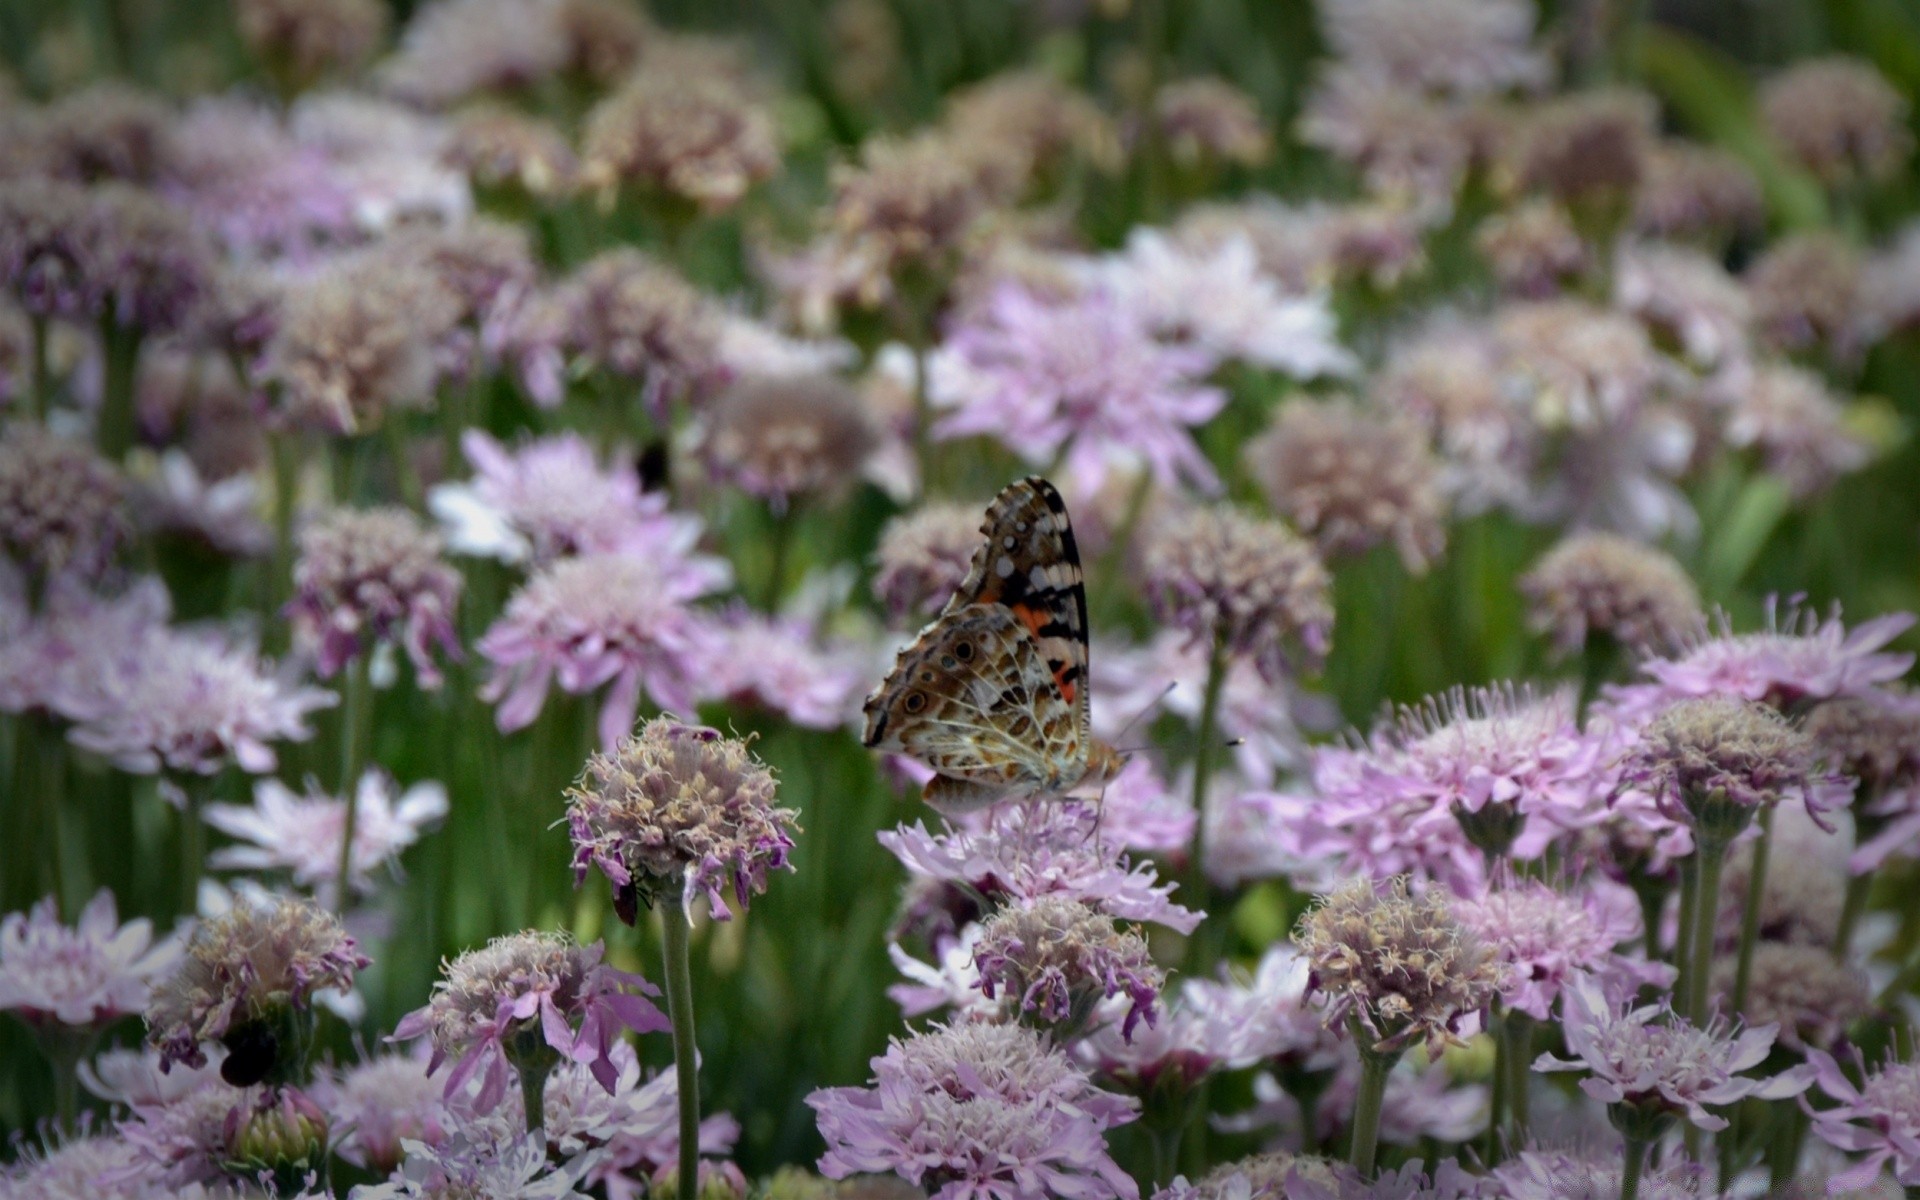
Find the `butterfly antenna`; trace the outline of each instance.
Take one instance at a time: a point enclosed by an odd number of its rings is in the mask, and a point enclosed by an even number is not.
[[[1120,730],[1117,737],[1123,737],[1129,733],[1150,713],[1159,708],[1166,698],[1177,687],[1177,682],[1169,681],[1156,696],[1133,715]],[[1125,754],[1132,751],[1119,751]]]

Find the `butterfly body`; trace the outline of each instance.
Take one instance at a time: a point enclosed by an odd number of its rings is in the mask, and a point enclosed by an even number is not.
[[[1004,798],[1056,794],[1103,783],[1119,771],[1120,757],[1088,731],[1086,603],[1082,570],[1064,503],[1048,481],[1031,476],[1004,489],[989,508],[969,574],[939,616],[901,653],[893,669],[866,702],[866,745],[920,759],[937,773],[924,790],[926,801],[945,812],[980,808]]]

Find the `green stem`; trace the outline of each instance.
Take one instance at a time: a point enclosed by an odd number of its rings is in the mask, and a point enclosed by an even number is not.
[[[1648,1142],[1639,1139],[1627,1138],[1625,1146],[1625,1155],[1621,1176],[1620,1200],[1637,1200],[1639,1185],[1648,1149]]]
[[[1795,1178],[1803,1144],[1809,1125],[1808,1116],[1796,1105],[1785,1106],[1785,1124],[1769,1142],[1767,1149],[1770,1182],[1776,1195],[1786,1195],[1786,1186]]]
[[[784,502],[770,509],[770,523],[769,548],[770,562],[764,600],[765,611],[770,615],[777,615],[784,586],[794,532],[797,498],[787,498]]]
[[[689,916],[683,900],[674,896],[661,904],[667,999],[672,1030],[679,1109],[678,1198],[690,1200],[697,1196],[699,1151],[699,1100],[689,942]]]
[[[425,511],[424,492],[412,455],[404,424],[397,414],[389,413],[384,421],[383,430],[401,499],[407,507],[417,512]]]
[[[1727,847],[1724,842],[1702,837],[1696,828],[1697,881],[1694,902],[1694,924],[1687,967],[1687,1018],[1697,1028],[1705,1028],[1711,989],[1710,973],[1715,940],[1720,882]]]
[[[212,781],[208,776],[189,774],[175,779],[183,795],[181,814],[181,872],[182,884],[181,911],[190,916],[198,912],[198,890],[205,863],[205,832],[202,814],[203,801]]]
[[[1489,1167],[1498,1165],[1503,1157],[1502,1149],[1505,1144],[1502,1127],[1506,1117],[1511,1072],[1508,1058],[1510,1051],[1505,1032],[1508,1015],[1496,1001],[1489,1014],[1489,1031],[1493,1035],[1495,1058],[1492,1075],[1488,1126],[1485,1137],[1484,1160]]]
[[[1363,1175],[1371,1176],[1375,1168],[1380,1122],[1387,1077],[1399,1053],[1383,1054],[1368,1048],[1363,1044],[1369,1036],[1355,1021],[1350,1023],[1356,1042],[1362,1043],[1360,1054],[1361,1074],[1352,1126],[1352,1139],[1348,1162]]]
[[[1679,860],[1680,892],[1675,939],[1672,954],[1672,961],[1677,973],[1674,995],[1676,1010],[1682,1013],[1691,1011],[1688,989],[1691,979],[1688,972],[1695,921],[1695,898],[1698,890],[1697,873],[1698,853]]]
[[[1758,930],[1769,862],[1774,806],[1769,805],[1763,808],[1759,816],[1760,834],[1753,847],[1749,881],[1744,903],[1733,990],[1729,1008],[1729,1015],[1741,1015],[1745,1013],[1751,980],[1754,947],[1758,939]]]
[[[1205,850],[1207,797],[1213,761],[1220,704],[1229,662],[1224,640],[1216,632],[1210,652],[1202,707],[1196,734],[1192,794],[1195,822],[1188,863],[1184,901],[1196,908],[1207,908],[1210,903],[1211,884],[1205,870]],[[1209,946],[1209,939],[1198,935],[1190,940],[1188,970],[1191,977],[1199,978],[1211,975],[1214,955]]]
[[[1581,679],[1576,712],[1577,725],[1584,730],[1590,707],[1604,684],[1614,677],[1622,657],[1619,642],[1608,633],[1588,633],[1582,648],[1581,659]]]
[[[369,708],[371,699],[367,655],[357,654],[346,664],[343,691],[341,722],[341,762],[339,782],[345,806],[341,845],[338,858],[336,880],[336,909],[345,914],[351,902],[352,853],[357,823],[357,784],[364,754],[361,733],[364,711]]]
[[[1514,1148],[1524,1146],[1528,1140],[1530,1121],[1530,1082],[1534,1019],[1524,1012],[1510,1011],[1504,1017],[1500,1050],[1506,1057],[1510,1077],[1508,1081],[1508,1108],[1510,1132],[1505,1144]]]
[[[36,314],[31,319],[31,383],[35,418],[44,423],[52,409],[52,385],[48,349],[49,322],[45,316]]]
[[[530,1066],[515,1068],[520,1083],[527,1134],[544,1133],[544,1094],[548,1073]]]
[[[133,444],[136,430],[135,391],[138,359],[142,340],[139,330],[120,325],[108,316],[102,320],[100,328],[104,355],[104,370],[101,405],[96,424],[96,443],[102,455],[115,462],[121,461]]]
[[[929,391],[929,369],[926,333],[916,318],[910,337],[913,371],[914,429],[914,451],[921,477],[920,482],[922,495],[931,494],[931,428],[932,418]]]
[[[1871,890],[1872,878],[1871,872],[1848,876],[1843,906],[1836,933],[1833,954],[1835,961],[1844,963],[1848,957],[1854,932],[1860,918],[1864,914]]]

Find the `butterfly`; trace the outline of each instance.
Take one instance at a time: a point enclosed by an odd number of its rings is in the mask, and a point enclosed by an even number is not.
[[[922,793],[929,805],[949,815],[983,808],[1005,798],[1055,794],[1108,782],[1122,766],[1121,754],[1089,732],[1088,619],[1082,566],[1064,502],[1051,482],[1032,476],[1009,485],[989,505],[968,575],[940,614],[899,655],[893,668],[865,702],[865,745],[919,759],[936,771]]]

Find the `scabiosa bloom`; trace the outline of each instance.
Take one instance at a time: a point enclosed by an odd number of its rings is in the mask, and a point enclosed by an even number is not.
[[[982,992],[992,1000],[1004,993],[1007,1002],[1022,1013],[1030,1013],[1043,1024],[1074,1030],[1091,1018],[1094,1006],[1103,999],[1121,997],[1127,1005],[1121,1034],[1128,1041],[1141,1018],[1154,1022],[1154,1010],[1164,975],[1154,964],[1144,939],[1137,932],[1117,930],[1110,918],[1081,901],[1062,897],[1043,897],[1032,902],[999,908],[983,925],[973,953]]]
[[[1765,204],[1757,179],[1740,158],[1725,150],[1669,139],[1655,146],[1645,159],[1641,182],[1635,195],[1631,223],[1634,231],[1647,237],[1705,239],[1718,245],[1733,234],[1764,228]]]
[[[1791,1049],[1832,1048],[1843,1039],[1851,1023],[1872,1014],[1874,1005],[1867,973],[1846,963],[1836,963],[1831,947],[1758,940],[1753,947],[1746,1003],[1736,1016],[1749,1026],[1776,1026],[1780,1044]],[[1722,1006],[1730,1004],[1737,967],[1736,960],[1722,956],[1714,965],[1712,992]]]
[[[135,1150],[135,1165],[142,1179],[157,1179],[167,1188],[166,1195],[177,1195],[194,1184],[222,1179],[229,1159],[227,1129],[230,1120],[236,1122],[263,1095],[259,1089],[235,1087],[221,1078],[226,1052],[217,1045],[208,1048],[209,1064],[198,1069],[170,1062],[164,1070],[155,1052],[113,1051],[80,1072],[89,1089],[113,1103],[126,1105],[131,1114],[118,1123],[119,1135]]]
[[[1193,979],[1182,983],[1179,1000],[1188,1011],[1206,1014],[1223,1029],[1231,1030],[1231,1068],[1262,1064],[1288,1074],[1329,1072],[1340,1062],[1340,1043],[1312,1007],[1309,994],[1311,964],[1291,941],[1276,941],[1264,951],[1250,978],[1226,974],[1222,980]]]
[[[677,396],[701,397],[721,380],[722,371],[718,360],[719,316],[712,302],[675,271],[625,247],[605,251],[587,262],[562,284],[554,300],[561,315],[562,347],[589,366],[625,380],[644,381],[643,399],[656,414]]]
[[[1655,244],[1625,244],[1615,254],[1613,301],[1617,309],[1636,318],[1664,344],[1676,344],[1688,363],[1704,371],[1742,365],[1750,355],[1751,308],[1746,292],[1714,256],[1690,247]]]
[[[1178,80],[1162,86],[1153,98],[1150,118],[1174,161],[1189,166],[1218,164],[1251,167],[1262,165],[1272,153],[1272,139],[1254,98],[1224,79],[1208,76]]]
[[[310,779],[305,796],[296,793],[274,778],[255,782],[253,805],[209,804],[201,812],[206,822],[230,836],[251,844],[220,847],[208,861],[215,869],[249,871],[287,870],[294,884],[311,889],[337,885],[346,801],[320,792]],[[367,893],[374,889],[373,870],[394,861],[401,850],[417,841],[425,827],[444,817],[449,809],[446,790],[439,782],[421,782],[401,792],[392,777],[371,768],[357,782],[354,835],[349,882],[354,892]]]
[[[1757,258],[1741,277],[1750,300],[1757,334],[1773,348],[1798,354],[1824,347],[1836,357],[1847,358],[1858,348],[1856,322],[1863,265],[1859,252],[1838,232],[1817,229],[1785,236]]]
[[[7,429],[4,443],[0,445],[0,552],[25,568],[31,578],[41,581],[69,572],[82,579],[98,579],[112,564],[120,549],[132,538],[127,481],[118,469],[83,443],[51,434],[36,425],[15,424]]]
[[[10,913],[0,920],[0,1006],[35,1028],[55,1023],[82,1028],[102,1027],[146,1008],[151,981],[172,968],[181,951],[173,938],[154,944],[151,924],[145,917],[120,925],[113,893],[103,888],[92,898],[72,928],[59,922],[57,901],[50,896],[35,904],[29,913]]]
[[[1567,94],[1534,107],[1516,141],[1514,171],[1522,185],[1545,192],[1578,212],[1584,207],[1604,207],[1629,201],[1641,180],[1656,131],[1658,106],[1650,94],[1626,88],[1605,88]]]
[[[539,200],[559,199],[575,191],[580,165],[564,134],[551,122],[501,105],[477,105],[454,117],[444,157],[447,163],[466,174],[480,193],[508,190]]]
[[[146,191],[115,183],[95,188],[90,200],[90,235],[93,241],[88,264],[95,276],[90,290],[101,298],[103,316],[117,326],[149,333],[163,333],[181,328],[193,314],[196,305],[212,290],[215,265],[211,250],[182,210]]]
[[[1724,1130],[1729,1122],[1706,1109],[1733,1104],[1747,1098],[1780,1099],[1803,1092],[1814,1078],[1813,1067],[1799,1066],[1767,1080],[1740,1075],[1763,1061],[1776,1038],[1774,1026],[1746,1029],[1734,1036],[1719,1017],[1701,1029],[1659,1007],[1610,1002],[1596,980],[1576,976],[1563,989],[1566,1040],[1577,1061],[1543,1054],[1534,1061],[1534,1071],[1584,1070],[1590,1073],[1579,1085],[1586,1094],[1603,1103],[1670,1115],[1682,1114],[1698,1128],[1710,1131]]]
[[[878,432],[864,402],[848,383],[829,374],[790,376],[746,375],[719,393],[701,415],[695,447],[714,477],[762,498],[781,511],[795,499],[847,485],[862,475],[879,442]]]
[[[119,594],[101,595],[70,581],[54,581],[37,616],[29,611],[24,588],[14,572],[0,569],[0,713],[42,710],[77,722],[96,717],[118,708],[118,680],[138,669],[154,642],[164,640],[171,601],[163,582],[154,577],[141,578]]]
[[[1549,298],[1588,270],[1591,258],[1586,243],[1564,210],[1551,202],[1535,200],[1485,219],[1476,231],[1475,246],[1487,260],[1495,281],[1507,294],[1534,299]]]
[[[1172,489],[1186,483],[1211,492],[1220,483],[1188,431],[1219,413],[1226,394],[1199,381],[1214,368],[1214,355],[1197,347],[1159,344],[1108,290],[1094,289],[1066,302],[1051,301],[1011,282],[997,288],[950,336],[932,365],[933,403],[951,411],[934,427],[937,438],[990,434],[1032,464],[1045,464],[1063,456],[1064,470],[1086,491],[1097,491],[1114,467],[1145,464],[1161,486]]]
[[[89,192],[78,185],[35,177],[0,181],[0,278],[27,313],[35,317],[89,318],[99,302],[96,273],[91,265],[95,250],[89,223]]]
[[[1318,1156],[1298,1155],[1285,1151],[1268,1151],[1216,1166],[1195,1183],[1180,1175],[1153,1195],[1153,1200],[1264,1200],[1270,1197],[1288,1200],[1310,1197],[1314,1200],[1341,1200],[1346,1194],[1342,1189],[1358,1181],[1342,1165]]]
[[[1861,844],[1848,863],[1855,875],[1876,869],[1887,856],[1908,846],[1920,827],[1915,785],[1920,782],[1920,705],[1910,693],[1877,691],[1827,700],[1813,709],[1804,726],[1828,766],[1856,780]]]
[[[1455,902],[1453,911],[1463,926],[1474,932],[1508,970],[1499,990],[1508,1007],[1546,1022],[1566,980],[1580,973],[1593,975],[1610,995],[1629,995],[1641,985],[1672,986],[1673,968],[1616,952],[1616,948],[1641,937],[1643,920],[1634,895],[1622,885],[1596,879],[1572,894],[1563,894],[1537,880],[1516,880]]]
[[[1082,161],[1106,171],[1116,166],[1121,147],[1113,124],[1088,96],[1066,85],[1044,70],[1018,69],[1005,71],[953,92],[947,102],[945,124],[959,144],[976,154],[1020,164],[1030,183],[1038,175],[1043,187],[1061,172],[1061,164]],[[859,64],[837,63],[843,71],[873,71],[871,61]],[[898,46],[890,47],[897,60]]]
[[[160,1050],[163,1071],[176,1062],[199,1068],[207,1062],[205,1043],[218,1042],[229,1050],[222,1066],[222,1078],[237,1085],[297,1078],[311,1044],[311,1002],[316,991],[351,989],[357,972],[371,963],[332,914],[300,898],[276,896],[241,902],[195,928],[177,973],[157,985],[146,1015],[150,1042]]]
[[[882,528],[875,556],[874,595],[895,621],[938,610],[963,582],[979,542],[982,505],[974,503],[931,502],[913,511],[894,517]]]
[[[1723,695],[1679,700],[1642,728],[1626,777],[1654,794],[1669,818],[1690,822],[1696,829],[1722,838],[1743,829],[1756,808],[1776,804],[1797,791],[1817,822],[1822,813],[1846,803],[1852,784],[1817,771],[1813,741],[1768,706]]]
[[[859,711],[860,703],[871,683],[873,656],[869,648],[856,641],[823,640],[811,620],[797,616],[765,616],[737,604],[729,607],[715,631],[718,644],[706,684],[706,694],[779,712],[796,725],[816,729],[833,729],[847,725]]]
[[[524,90],[564,69],[570,48],[557,16],[560,5],[546,0],[443,0],[416,10],[402,34],[398,53],[381,65],[387,91],[417,104],[445,106],[476,92]]]
[[[1349,403],[1294,400],[1281,408],[1270,429],[1245,447],[1247,467],[1275,509],[1314,539],[1328,557],[1360,554],[1383,542],[1392,544],[1409,572],[1422,573],[1445,548],[1445,500],[1439,485],[1439,468],[1417,426],[1408,419],[1363,410]]]
[[[970,1024],[934,1028],[903,1041],[895,1039],[886,1054],[872,1060],[876,1087],[822,1089],[807,1097],[829,1148],[818,1164],[824,1175],[839,1180],[857,1172],[895,1172],[908,1181],[931,1190],[932,1200],[1040,1200],[1058,1194],[1089,1200],[1137,1200],[1138,1187],[1105,1152],[1104,1132],[1138,1116],[1132,1100],[1102,1092],[1040,1035],[1019,1025]]]
[[[1298,125],[1300,139],[1357,168],[1369,193],[1439,219],[1448,215],[1475,150],[1471,125],[1456,111],[1397,81],[1382,79],[1344,64],[1323,69],[1308,96]]]
[[[1312,546],[1276,521],[1260,520],[1230,508],[1192,510],[1166,520],[1153,530],[1144,552],[1144,586],[1158,619],[1179,627],[1199,643],[1253,660],[1271,678],[1283,673],[1283,644],[1297,641],[1311,666],[1328,651],[1333,617],[1330,576]]]
[[[1889,1166],[1902,1186],[1920,1185],[1920,1064],[1890,1061],[1870,1074],[1859,1062],[1865,1081],[1856,1087],[1830,1054],[1811,1049],[1807,1057],[1821,1090],[1840,1104],[1821,1110],[1802,1103],[1812,1115],[1812,1130],[1825,1142],[1846,1152],[1867,1154],[1857,1165],[1831,1179],[1830,1186],[1835,1194],[1866,1187]]]
[[[737,79],[676,67],[665,70],[650,66],[639,71],[587,113],[582,134],[582,182],[609,195],[623,184],[668,200],[692,204],[707,212],[722,212],[736,204],[754,184],[772,177],[781,166],[774,123],[769,113],[753,101]]]
[[[610,683],[600,714],[599,733],[603,746],[612,747],[632,726],[643,688],[661,708],[691,710],[715,638],[712,629],[687,603],[712,587],[712,576],[685,563],[661,562],[625,553],[602,553],[560,560],[534,574],[509,600],[503,614],[478,641],[478,649],[496,668],[480,694],[500,704],[495,718],[503,733],[523,728],[537,718],[551,683],[572,694],[585,694]]]
[[[1379,372],[1369,381],[1368,393],[1375,406],[1415,420],[1431,440],[1441,460],[1440,479],[1443,492],[1460,516],[1478,515],[1496,507],[1523,509],[1534,485],[1530,477],[1541,454],[1537,432],[1519,394],[1503,379],[1501,350],[1485,322],[1440,317],[1392,346]]]
[[[156,635],[118,663],[111,678],[102,683],[98,701],[69,733],[70,741],[111,759],[124,770],[148,774],[164,770],[212,775],[231,761],[253,774],[273,772],[278,761],[269,743],[282,739],[303,740],[311,735],[306,715],[336,702],[336,695],[277,676],[251,645],[210,632],[174,630]]]
[[[1493,1168],[1491,1176],[1500,1190],[1496,1194],[1509,1200],[1613,1200],[1620,1195],[1624,1160],[1617,1150],[1609,1157],[1587,1157],[1562,1150],[1527,1149]],[[1713,1200],[1720,1195],[1712,1186],[1703,1167],[1682,1161],[1650,1169],[1639,1178],[1638,1195],[1645,1200]]]
[[[1557,654],[1575,655],[1596,635],[1608,637],[1633,651],[1671,653],[1706,628],[1697,587],[1672,555],[1616,534],[1589,532],[1571,535],[1555,545],[1520,579],[1520,589],[1532,605],[1531,623],[1551,637]]]
[[[1531,6],[1517,0],[1324,0],[1316,6],[1330,49],[1345,64],[1373,76],[1449,96],[1467,98],[1533,86],[1545,81],[1549,63],[1531,44],[1537,15]]]
[[[1804,500],[1830,488],[1838,479],[1867,465],[1872,453],[1868,443],[1845,426],[1845,409],[1817,373],[1781,363],[1758,366],[1745,379],[1723,381],[1711,391],[1728,406],[1723,437],[1730,446],[1755,450],[1767,474],[1782,481],[1796,500]]]
[[[556,1166],[551,1162],[545,1138],[537,1133],[514,1137],[501,1122],[467,1121],[437,1145],[409,1139],[403,1143],[407,1154],[395,1178],[382,1183],[355,1187],[353,1200],[464,1200],[468,1197],[498,1197],[516,1200],[589,1200],[587,1193],[578,1190],[586,1174],[599,1162],[596,1154],[583,1154]]]
[[[1868,62],[1844,56],[1831,56],[1802,61],[1766,80],[1759,99],[1760,115],[1768,132],[1793,160],[1831,187],[1843,187],[1858,181],[1883,181],[1898,172],[1913,147],[1906,125],[1907,103],[1898,90]]]
[[[464,580],[441,556],[442,541],[410,511],[395,506],[363,510],[338,509],[322,515],[301,532],[293,575],[294,595],[287,608],[297,635],[312,647],[320,676],[331,676],[353,659],[370,654],[375,643],[401,641],[424,687],[437,688],[442,678],[433,655],[435,646],[457,660],[461,650],[453,619]]]
[[[274,109],[231,97],[202,99],[191,106],[174,128],[167,175],[160,185],[161,193],[178,203],[195,224],[244,261],[279,253],[300,262],[326,244],[347,240],[357,234],[351,196],[319,149],[295,142]],[[305,0],[308,9],[326,6]]]
[[[105,1133],[63,1138],[37,1151],[31,1144],[22,1147],[19,1157],[0,1170],[0,1195],[15,1200],[160,1200],[177,1192],[157,1186],[142,1168],[147,1166],[138,1147],[119,1136]]]
[[[433,1051],[427,1070],[432,1075],[450,1058],[457,1060],[443,1087],[446,1098],[458,1097],[471,1079],[479,1083],[471,1101],[475,1111],[488,1114],[506,1097],[509,1065],[526,1081],[530,1071],[540,1081],[563,1058],[585,1065],[608,1092],[612,1092],[619,1074],[609,1052],[621,1026],[640,1033],[669,1029],[665,1016],[644,996],[659,994],[643,977],[603,965],[601,943],[582,947],[565,934],[531,930],[498,938],[447,963],[427,1005],[406,1015],[395,1029],[393,1041],[430,1035]]]
[[[404,1158],[403,1142],[412,1141],[435,1147],[446,1140],[457,1121],[445,1102],[442,1085],[429,1077],[425,1056],[414,1054],[386,1054],[366,1060],[336,1072],[322,1074],[312,1089],[315,1099],[326,1112],[334,1128],[343,1133],[334,1150],[349,1163],[383,1176],[394,1171]]]
[[[1083,901],[1118,919],[1163,924],[1185,934],[1191,932],[1204,916],[1170,901],[1173,885],[1160,883],[1151,865],[1129,861],[1119,845],[1098,837],[1095,810],[1071,801],[1045,805],[1003,805],[989,811],[978,824],[948,824],[940,835],[930,833],[921,824],[878,833],[879,840],[914,876],[964,885],[985,896],[1007,902],[1031,901],[1052,893]]]
[[[239,0],[234,15],[241,37],[249,52],[292,91],[300,91],[329,74],[347,74],[362,65],[381,42],[387,30],[389,10],[375,0]]]
[[[910,138],[874,137],[862,142],[858,164],[837,164],[830,177],[833,192],[825,238],[817,245],[821,265],[830,269],[827,303],[848,300],[862,307],[875,308],[893,296],[897,285],[911,281],[940,284],[953,273],[964,241],[987,206],[988,198],[975,163],[956,151],[948,139],[931,134]]]
[[[669,1182],[678,1154],[678,1085],[672,1070],[649,1075],[642,1070],[631,1043],[616,1041],[610,1055],[619,1072],[613,1093],[603,1091],[586,1068],[566,1062],[556,1069],[545,1090],[545,1124],[552,1149],[565,1161],[585,1154],[594,1160],[584,1180],[588,1185],[604,1185],[609,1200],[635,1200],[646,1193],[641,1181],[660,1171]],[[729,1153],[741,1133],[737,1120],[721,1112],[699,1122],[699,1151],[704,1157]],[[702,1160],[703,1184],[709,1169],[732,1170],[731,1165]],[[745,1195],[744,1187],[735,1187],[729,1194],[737,1199]],[[703,1187],[701,1195],[715,1197]]]

